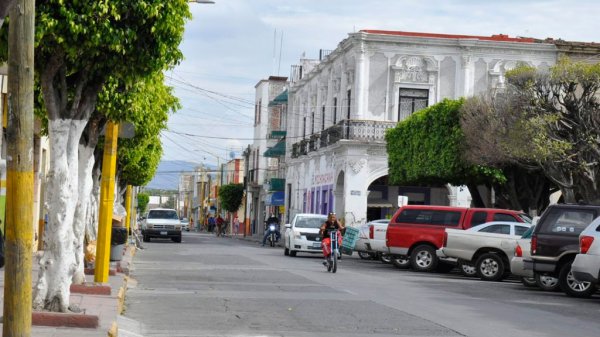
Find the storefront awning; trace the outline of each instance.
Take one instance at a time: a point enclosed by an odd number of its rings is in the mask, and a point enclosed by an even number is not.
[[[288,92],[289,91],[285,90],[272,100],[268,105],[270,107],[278,105],[285,104],[288,102]]]
[[[368,200],[367,203],[367,207],[376,208],[391,208],[394,206],[388,200],[380,199],[376,199],[374,200]]]
[[[277,157],[284,156],[285,154],[285,140],[284,142],[283,140],[278,142],[275,146],[268,148],[263,154],[264,157]]]

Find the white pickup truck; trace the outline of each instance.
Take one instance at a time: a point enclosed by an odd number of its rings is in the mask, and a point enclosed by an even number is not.
[[[409,268],[410,264],[408,257],[404,256],[393,256],[389,255],[389,250],[386,243],[386,233],[390,219],[382,219],[380,220],[374,220],[368,223],[369,231],[368,242],[365,243],[367,250],[377,255],[382,262],[387,263],[391,263],[395,266],[401,269],[405,269]]]
[[[502,280],[510,270],[509,256],[513,255],[517,239],[532,225],[528,223],[506,222],[495,221],[479,225],[466,230],[446,229],[443,245],[437,252],[438,257],[449,259],[457,259],[458,264],[463,274],[471,276],[476,273],[482,280],[495,281]]]

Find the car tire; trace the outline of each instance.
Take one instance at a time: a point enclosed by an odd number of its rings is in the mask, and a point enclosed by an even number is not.
[[[410,268],[411,262],[410,263],[410,258],[406,256],[392,256],[391,259],[391,263],[397,268],[402,269],[406,269]]]
[[[459,268],[461,274],[466,277],[477,277],[477,271],[474,264],[472,262],[463,260],[459,260],[458,263],[458,270]]]
[[[381,254],[379,258],[382,263],[387,264],[391,263],[391,256],[387,254]]]
[[[289,251],[289,256],[292,257],[296,257],[297,253],[296,251],[292,250]]]
[[[151,240],[149,236],[145,235],[143,237],[143,242],[150,242]]]
[[[537,283],[535,277],[521,277],[520,280],[522,284],[526,287],[536,287],[537,285]]]
[[[485,253],[478,258],[475,264],[477,273],[481,280],[488,281],[500,281],[504,278],[505,274],[505,264],[502,257],[498,254],[492,253]]]
[[[536,285],[541,289],[545,291],[556,291],[560,289],[559,283],[557,278],[552,276],[547,275],[535,274],[534,278],[536,282]]]
[[[432,272],[436,270],[439,260],[436,255],[435,249],[431,246],[427,245],[420,245],[412,250],[410,257],[411,265],[413,270],[423,272]]]
[[[284,254],[285,256],[289,256],[290,254],[290,252],[288,248],[286,246],[284,249]]]
[[[372,259],[372,255],[370,253],[362,251],[358,251],[358,256],[359,254],[360,259],[367,260],[368,260]]]
[[[571,269],[572,262],[568,262],[562,266],[559,275],[558,282],[562,290],[568,295],[572,297],[581,298],[588,298],[592,296],[596,291],[595,285],[590,282],[585,282],[577,281],[572,274]]]
[[[173,242],[177,243],[181,243],[182,241],[182,237],[180,236],[176,237],[173,237],[171,238]]]

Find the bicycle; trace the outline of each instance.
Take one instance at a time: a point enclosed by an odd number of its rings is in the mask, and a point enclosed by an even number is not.
[[[336,273],[338,265],[338,260],[340,256],[339,249],[339,230],[335,229],[336,230],[329,230],[329,253],[326,258],[327,262],[326,268],[327,266],[327,271],[332,273]]]

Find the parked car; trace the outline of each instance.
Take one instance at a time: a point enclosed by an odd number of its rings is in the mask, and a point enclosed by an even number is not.
[[[188,231],[189,233],[190,229],[189,227],[190,223],[189,220],[186,218],[182,218],[180,221],[182,230]]]
[[[361,259],[373,259],[376,255],[375,253],[371,252],[368,246],[369,223],[359,226],[359,236],[355,244],[354,249],[358,254]]]
[[[544,290],[553,290],[552,288],[558,287],[558,280],[549,276],[542,276],[540,279],[540,275],[536,278],[532,270],[526,270],[524,267],[524,259],[529,258],[530,256],[530,246],[531,238],[535,225],[532,225],[520,238],[516,240],[514,252],[510,260],[510,268],[511,274],[518,277],[525,286],[532,287],[537,285]]]
[[[532,222],[530,218],[524,213],[511,210],[438,206],[409,205],[399,208],[391,220],[386,232],[386,244],[390,255],[396,256],[409,257],[412,268],[418,271],[433,271],[437,269],[443,271],[450,271],[454,265],[442,264],[438,269],[439,259],[436,255],[436,250],[441,247],[445,232],[445,228],[467,229],[480,224],[492,221]]]
[[[531,258],[524,260],[524,268],[531,270],[536,274],[557,277],[560,288],[567,294],[574,297],[589,297],[596,291],[596,287],[589,282],[581,282],[575,279],[571,271],[572,264],[579,251],[579,235],[600,213],[600,206],[596,206],[573,204],[550,205],[542,215],[533,233],[531,241]]]
[[[390,219],[382,219],[380,220],[376,220],[369,223],[369,237],[368,246],[377,256],[383,263],[393,263],[397,267],[403,269],[407,268],[411,265],[406,256],[395,256],[393,261],[386,244],[386,234]]]
[[[584,231],[582,231],[579,237],[580,249],[579,254],[577,254],[571,269],[576,280],[581,281],[586,281],[596,285],[600,283],[600,218],[596,218]]]
[[[320,227],[327,219],[327,215],[317,214],[306,214],[305,213],[295,215],[291,223],[285,225],[284,242],[284,255],[294,257],[298,252],[309,253],[322,253],[321,240],[319,234]]]
[[[493,221],[463,230],[446,228],[442,247],[436,251],[438,257],[446,259],[451,258],[458,262],[461,272],[468,276],[474,276],[473,272],[484,281],[500,281],[510,272],[509,258],[514,252],[516,239],[520,238],[523,233],[532,225],[528,223]]]
[[[149,211],[142,224],[142,234],[144,242],[149,242],[153,238],[171,238],[172,241],[179,243],[182,241],[182,237],[181,224],[177,213],[174,209],[158,208]]]

